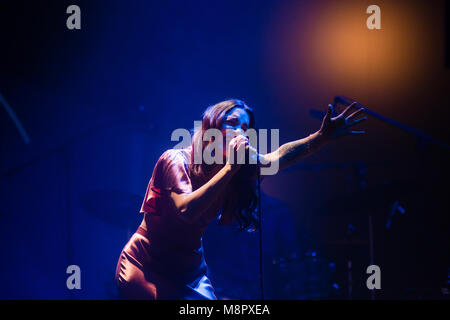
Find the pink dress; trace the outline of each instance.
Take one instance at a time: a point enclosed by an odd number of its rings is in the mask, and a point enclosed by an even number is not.
[[[203,252],[202,235],[209,223],[216,219],[223,202],[223,195],[218,197],[208,210],[194,223],[187,223],[180,219],[175,210],[174,204],[169,196],[171,191],[178,193],[191,193],[206,182],[197,180],[190,176],[189,167],[191,148],[185,149],[171,149],[164,152],[155,165],[140,212],[144,214],[144,219],[137,231],[130,239],[122,251],[116,269],[116,281],[121,297],[127,299],[216,299],[213,288],[207,275],[208,271]]]

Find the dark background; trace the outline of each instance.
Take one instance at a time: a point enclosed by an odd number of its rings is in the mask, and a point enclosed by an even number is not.
[[[4,1],[0,1],[0,91],[27,132],[31,142],[26,143],[3,106],[0,111],[0,257],[0,299],[115,299],[116,295],[113,279],[119,253],[142,219],[138,211],[158,155],[176,143],[170,141],[170,133],[177,128],[191,129],[207,106],[231,97],[243,99],[255,110],[259,128],[279,128],[281,143],[306,136],[319,128],[320,120],[310,115],[310,109],[324,111],[336,94],[348,95],[374,111],[422,131],[448,144],[448,125],[450,101],[449,32],[448,4],[443,1],[235,1]],[[370,299],[365,270],[369,264],[369,215],[373,220],[374,264],[381,266],[381,288],[374,297],[386,299],[446,298],[449,278],[448,149],[436,146],[370,116],[363,126],[367,134],[337,141],[292,167],[263,181],[263,229],[266,296],[272,298],[313,299]],[[204,239],[207,259],[219,298],[259,298],[257,236],[211,225]],[[69,291],[66,287],[66,267],[72,263],[82,267],[82,290]],[[365,8],[372,4],[380,5],[382,30],[367,30]],[[73,3],[81,7],[81,30],[66,29],[66,8]],[[389,229],[385,226],[395,200],[407,211],[394,214]],[[347,262],[353,261],[350,275]]]

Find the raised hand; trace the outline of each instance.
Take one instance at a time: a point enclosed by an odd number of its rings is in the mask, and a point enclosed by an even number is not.
[[[249,142],[247,137],[243,135],[238,135],[232,139],[231,139],[227,147],[227,163],[230,164],[233,169],[239,169],[241,164],[243,164],[245,159],[245,152],[249,145]]]
[[[329,103],[327,112],[322,122],[321,127],[319,131],[324,137],[331,138],[336,138],[342,136],[349,135],[362,134],[366,131],[360,131],[352,130],[349,128],[367,119],[367,117],[358,118],[356,117],[364,112],[364,108],[360,108],[352,113],[350,114],[351,110],[357,107],[358,103],[354,102],[345,109],[342,113],[335,117],[331,117],[333,109],[333,106]]]

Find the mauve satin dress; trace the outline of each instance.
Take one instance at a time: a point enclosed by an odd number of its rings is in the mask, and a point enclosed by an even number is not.
[[[153,171],[140,212],[144,214],[143,222],[122,250],[117,266],[115,276],[121,298],[128,299],[216,299],[212,285],[207,275],[208,270],[204,257],[202,241],[202,235],[210,222],[216,219],[223,202],[223,195],[218,196],[209,209],[194,223],[188,223],[180,219],[169,196],[171,191],[179,193],[190,193],[205,183],[197,181],[190,176],[189,165],[192,148],[184,149],[171,149],[164,152],[158,160]]]

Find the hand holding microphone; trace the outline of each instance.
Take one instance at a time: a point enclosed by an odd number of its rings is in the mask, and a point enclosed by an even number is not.
[[[238,134],[230,140],[227,146],[226,158],[227,163],[231,165],[233,169],[238,169],[243,164],[245,164],[246,155],[249,149],[249,142],[247,137],[241,134]]]

